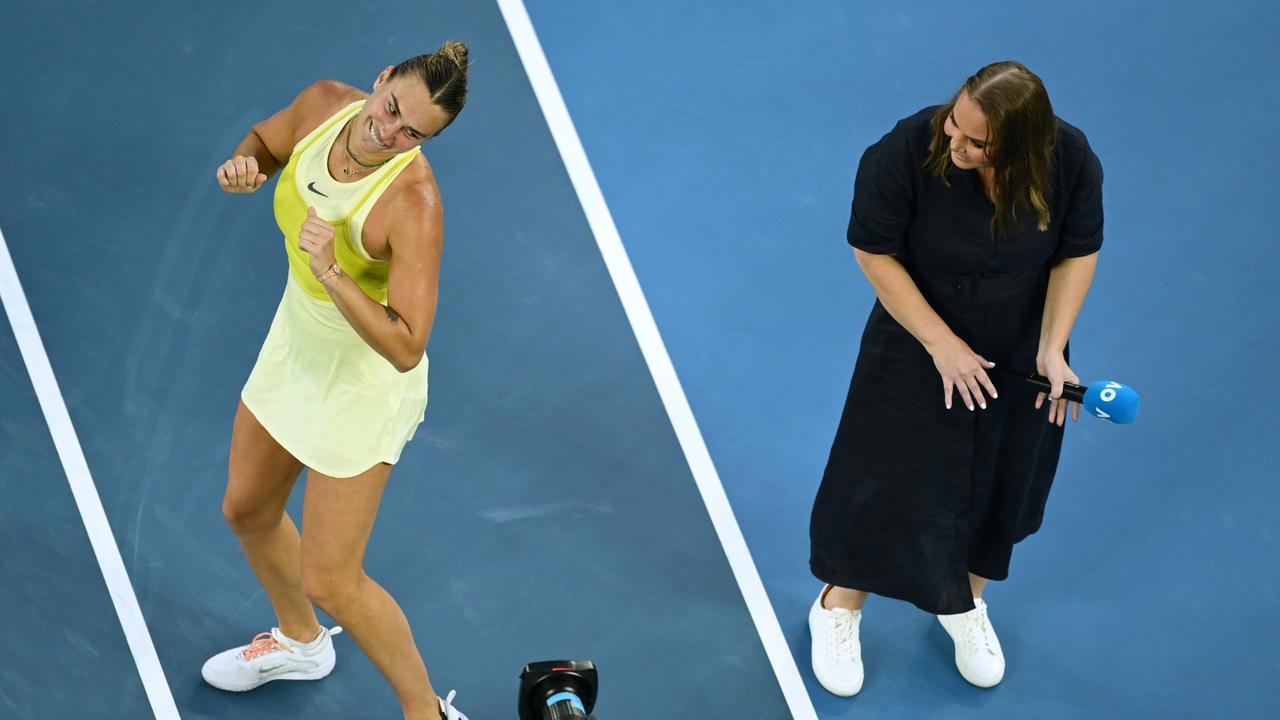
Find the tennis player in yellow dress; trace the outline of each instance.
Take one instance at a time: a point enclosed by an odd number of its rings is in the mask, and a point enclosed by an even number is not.
[[[335,664],[332,636],[345,628],[395,690],[407,720],[467,720],[447,699],[436,696],[404,613],[392,597],[363,571],[363,557],[388,475],[422,419],[427,401],[427,344],[436,308],[444,220],[436,182],[419,145],[448,127],[466,102],[467,47],[451,41],[436,51],[384,69],[370,94],[343,83],[325,80],[306,87],[287,108],[254,125],[216,175],[220,188],[229,193],[253,193],[280,169],[274,195],[275,218],[284,238],[289,269],[285,292],[235,414],[223,513],[274,608],[278,625],[243,645],[212,656],[201,671],[207,683],[224,690],[244,691],[277,679],[314,680],[327,676]],[[293,485],[305,466],[307,474],[302,534],[284,510]],[[330,629],[320,625],[312,605],[322,608],[343,626]]]

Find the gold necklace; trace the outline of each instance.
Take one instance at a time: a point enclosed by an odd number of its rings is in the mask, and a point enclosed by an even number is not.
[[[375,164],[367,164],[362,162],[355,156],[350,147],[350,138],[353,122],[347,125],[347,130],[344,140],[344,147],[347,157],[344,161],[344,166],[342,169],[344,176],[348,176],[376,169],[386,164],[391,158]],[[353,169],[350,166],[350,161],[354,161],[361,168]]]

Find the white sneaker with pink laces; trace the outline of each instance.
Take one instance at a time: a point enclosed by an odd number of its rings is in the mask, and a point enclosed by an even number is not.
[[[336,626],[330,630],[322,627],[318,638],[308,643],[302,643],[287,637],[277,628],[257,635],[250,644],[230,649],[211,657],[202,667],[202,676],[207,683],[219,689],[235,692],[247,691],[274,680],[316,680],[326,677],[334,668],[336,657],[331,637],[342,632],[342,627]]]

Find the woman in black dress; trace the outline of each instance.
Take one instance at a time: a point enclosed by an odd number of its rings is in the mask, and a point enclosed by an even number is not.
[[[815,675],[831,693],[848,696],[860,691],[863,679],[859,634],[862,604],[869,593],[906,600],[937,616],[956,644],[956,665],[967,681],[988,688],[1002,680],[1005,662],[981,596],[986,581],[1006,579],[1013,545],[1039,529],[1061,446],[1066,415],[1078,418],[1079,406],[1060,398],[1064,382],[1079,382],[1068,364],[1068,338],[1092,279],[1102,236],[1101,166],[1081,132],[1055,116],[1041,80],[1012,60],[988,65],[969,78],[947,105],[926,108],[904,120],[863,154],[857,174],[848,242],[878,297],[867,322],[848,396],[811,518],[811,569],[826,585],[809,613]],[[1040,372],[1053,382],[1047,397],[996,368]]]

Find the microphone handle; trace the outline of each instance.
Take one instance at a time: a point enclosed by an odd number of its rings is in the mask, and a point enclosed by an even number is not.
[[[1052,388],[1050,381],[1045,377],[1035,373],[1027,373],[1006,369],[1006,372],[1020,378],[1048,394]],[[1062,398],[1082,404],[1087,387],[1071,383],[1064,383]]]

